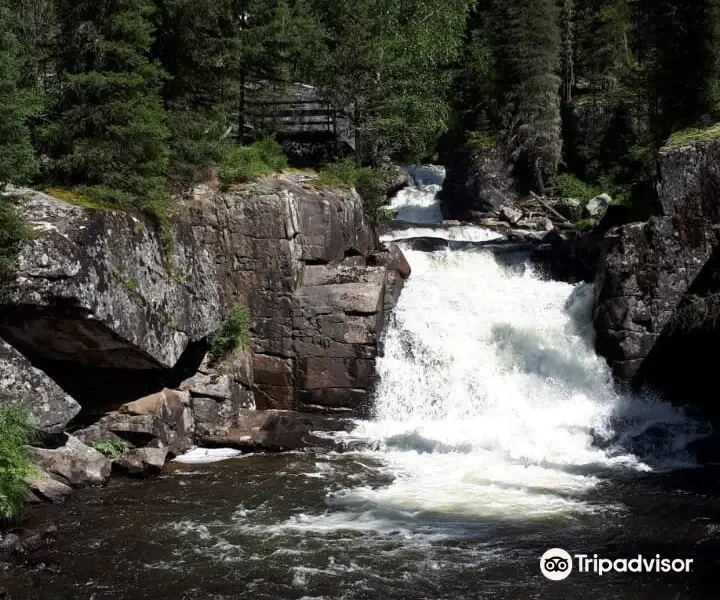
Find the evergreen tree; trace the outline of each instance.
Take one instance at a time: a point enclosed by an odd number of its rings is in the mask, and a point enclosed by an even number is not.
[[[704,120],[718,116],[718,85],[720,81],[720,63],[718,56],[720,45],[720,0],[697,0],[693,2],[679,2],[675,0],[640,0],[636,17],[642,59],[646,62],[647,86],[657,142],[661,144],[671,132]]]
[[[514,168],[515,175],[522,187],[531,187],[543,192],[545,182],[554,174],[560,161],[562,148],[560,106],[560,54],[561,38],[557,0],[530,0],[512,3],[496,0],[494,9],[496,29],[494,35],[494,44],[497,61],[498,84],[503,97],[502,112],[508,157]]]
[[[55,178],[68,185],[83,185],[106,201],[131,205],[159,216],[163,208],[168,158],[166,117],[160,96],[161,70],[148,58],[151,41],[153,6],[150,0],[125,0],[121,2],[98,2],[94,0],[57,0],[60,29],[56,51],[60,67],[61,89],[54,121],[46,133],[53,161],[52,170]]]
[[[12,14],[12,23],[19,47],[19,56],[22,86],[35,96],[35,100],[41,106],[46,93],[50,92],[55,78],[55,68],[53,52],[53,46],[54,38],[57,33],[57,20],[55,12],[55,0],[0,0],[0,5],[5,5]]]
[[[239,0],[237,60],[237,76],[239,88],[237,117],[240,143],[244,143],[250,112],[248,99],[258,101],[284,99],[286,84],[296,82],[309,82],[317,71],[316,66],[320,61],[324,51],[323,34],[319,21],[312,6],[304,0]],[[254,137],[274,133],[258,128],[265,125],[261,122],[254,122]]]
[[[408,159],[420,157],[432,148],[435,139],[447,126],[449,114],[448,101],[452,72],[450,68],[461,51],[466,19],[471,3],[466,0],[453,0],[440,5],[429,0],[414,0],[402,3],[396,0],[335,0],[321,3],[323,20],[328,33],[328,50],[318,78],[337,105],[351,113],[356,140],[365,161],[376,162],[383,154]]]
[[[561,53],[562,81],[562,100],[567,103],[572,101],[573,93],[575,86],[575,54],[576,4],[575,0],[563,0],[561,15],[562,48]]]
[[[237,93],[237,38],[238,16],[235,10],[236,0],[159,0],[157,18],[158,25],[153,46],[153,55],[157,58],[168,75],[162,91],[167,112],[171,141],[173,174],[183,183],[192,182],[202,178],[204,169],[219,164],[230,142],[229,129],[234,116]]]
[[[576,70],[585,87],[595,92],[610,92],[616,90],[634,62],[630,46],[630,39],[632,22],[629,0],[584,0],[576,4]]]
[[[9,182],[21,183],[27,180],[35,171],[35,163],[27,125],[30,107],[26,96],[19,87],[20,75],[17,39],[12,31],[12,19],[10,13],[0,5],[0,186]]]

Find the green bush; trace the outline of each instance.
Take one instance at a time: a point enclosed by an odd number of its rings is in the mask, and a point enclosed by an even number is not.
[[[220,168],[220,180],[224,186],[251,181],[270,174],[281,172],[288,167],[288,163],[280,145],[275,140],[265,139],[248,146],[234,146],[229,149]]]
[[[211,362],[215,363],[221,360],[237,348],[247,349],[250,343],[249,322],[249,312],[247,308],[241,307],[236,307],[223,322],[220,328],[213,336],[210,341],[210,345],[209,354]]]
[[[34,431],[29,419],[29,412],[21,406],[13,404],[0,408],[0,521],[10,521],[19,515],[26,503],[28,491],[25,479],[34,473],[24,447],[33,440]]]
[[[110,440],[103,440],[92,443],[92,447],[109,459],[113,460],[126,452],[130,447],[126,442]]]
[[[320,171],[317,181],[318,185],[324,187],[351,190],[357,185],[359,174],[361,170],[356,164],[354,159],[348,158],[341,161],[326,164]]]
[[[347,159],[338,162],[326,164],[320,172],[317,180],[317,184],[324,187],[349,190],[354,188],[362,198],[366,215],[374,223],[393,217],[383,207],[386,200],[386,192],[389,182],[394,178],[394,174],[388,169],[373,169],[365,167],[358,167],[353,159]]]
[[[29,233],[22,218],[19,214],[15,203],[7,198],[0,198],[0,277],[10,271],[14,263],[21,244],[24,240],[28,238]]]
[[[583,232],[592,230],[597,226],[598,222],[596,219],[588,218],[584,219],[581,219],[575,223],[575,228],[579,231]]]
[[[581,180],[577,177],[569,173],[555,175],[552,181],[552,186],[555,190],[554,195],[561,198],[570,199],[576,199],[582,201],[590,200],[602,192],[597,188]]]

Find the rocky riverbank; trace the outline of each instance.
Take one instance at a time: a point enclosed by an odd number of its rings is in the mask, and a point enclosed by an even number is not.
[[[356,194],[317,188],[311,176],[284,175],[224,191],[204,186],[180,201],[170,242],[146,222],[121,211],[81,206],[35,191],[14,188],[5,193],[16,200],[32,234],[20,251],[15,272],[0,283],[0,385],[10,400],[27,406],[40,435],[38,446],[30,453],[39,470],[30,481],[33,501],[62,501],[74,488],[105,483],[113,472],[138,477],[161,472],[165,461],[196,445],[277,451],[328,444],[318,431],[347,428],[346,418],[366,414],[386,316],[396,300],[410,270],[398,248],[381,246]],[[232,315],[245,331],[234,331],[233,350],[219,357],[210,352],[214,337]]]

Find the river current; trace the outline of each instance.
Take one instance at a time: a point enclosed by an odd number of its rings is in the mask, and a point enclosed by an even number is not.
[[[59,524],[58,543],[25,567],[0,580],[13,599],[321,599],[583,599],[674,600],[719,598],[720,500],[718,471],[698,467],[684,447],[708,431],[705,425],[657,398],[620,395],[614,390],[607,364],[595,354],[591,317],[594,287],[545,281],[522,254],[496,256],[490,251],[405,252],[413,270],[386,332],[373,418],[359,422],[347,438],[358,451],[231,456],[210,463],[200,451],[177,461],[159,479],[149,481],[113,480],[107,488],[79,492],[64,506],[36,510],[32,520]],[[439,175],[414,169],[415,184],[391,201],[400,218],[414,226],[387,234],[387,241],[427,235],[477,241],[493,239],[498,233],[470,226],[440,230]],[[540,573],[539,558],[549,547],[609,559],[655,558],[693,559],[691,572],[573,572],[563,581],[549,581]]]

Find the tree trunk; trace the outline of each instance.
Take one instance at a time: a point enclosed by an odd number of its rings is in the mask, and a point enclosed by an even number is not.
[[[575,0],[565,0],[561,16],[561,23],[563,39],[562,60],[562,97],[565,103],[571,102],[575,80],[574,64],[575,26],[575,8],[574,4]]]

